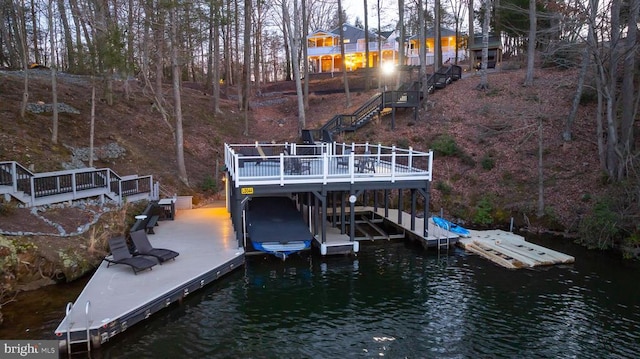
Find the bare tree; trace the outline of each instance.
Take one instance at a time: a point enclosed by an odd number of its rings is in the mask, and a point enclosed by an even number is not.
[[[178,1],[174,0],[170,11],[171,49],[172,80],[173,84],[174,109],[175,123],[175,131],[176,151],[178,170],[178,179],[189,187],[189,183],[187,175],[184,154],[183,116],[181,102],[181,71],[178,59],[179,48],[178,35],[178,20],[177,13]]]
[[[25,8],[24,0],[22,2],[16,5],[18,21],[20,22],[19,29],[19,40],[21,49],[22,65],[24,76],[24,84],[20,115],[23,120],[26,115],[26,110],[28,102],[29,96],[28,87],[29,89],[28,57],[27,37],[26,22],[26,18],[24,15],[24,6]]]
[[[369,91],[370,87],[370,74],[369,69],[370,65],[369,56],[370,58],[369,45],[369,41],[370,41],[369,37],[368,14],[368,7],[367,0],[364,0],[364,19],[365,41],[365,66],[366,72],[365,77],[365,91]]]
[[[212,6],[213,27],[212,35],[213,39],[213,73],[212,77],[213,79],[212,83],[213,87],[213,100],[214,116],[222,113],[220,106],[220,31],[220,2],[217,0],[212,0]]]
[[[348,77],[346,67],[346,63],[344,43],[344,25],[343,21],[342,0],[338,0],[338,5],[339,31],[340,39],[341,61],[341,69],[343,74],[343,78],[345,95],[345,107],[351,107],[351,99],[349,89]]]
[[[491,10],[491,0],[485,0],[484,5],[484,10],[482,34],[482,52],[481,71],[480,69],[481,77],[481,81],[477,88],[477,89],[484,90],[489,88],[487,73],[488,57],[488,49],[489,29],[489,25]]]
[[[464,2],[461,0],[449,0],[453,18],[455,26],[455,56],[454,63],[458,65],[459,59],[459,54],[458,54],[460,47],[460,29],[463,17],[465,16],[466,7],[464,6]],[[473,33],[469,33],[469,39],[473,38]]]
[[[55,49],[56,47],[54,33],[53,10],[53,0],[49,0],[48,13],[49,26],[50,48],[50,57],[51,61],[50,65],[51,75],[52,97],[53,114],[52,121],[52,133],[51,140],[53,144],[58,144],[58,129],[59,125],[58,112],[57,87],[57,78],[56,65],[54,61],[55,57]]]
[[[427,98],[429,85],[427,81],[426,49],[426,32],[425,9],[423,4],[423,0],[418,0],[418,11],[419,33],[419,48],[420,70],[419,78],[421,79],[423,98],[422,105],[422,109],[426,111],[428,104]]]
[[[91,97],[90,125],[89,149],[89,162],[88,166],[93,168],[94,146],[95,120],[96,99],[96,95],[95,82],[94,75],[91,78],[91,90],[92,88]]]
[[[475,51],[470,49],[472,49],[475,41],[474,18],[474,0],[468,0],[468,28],[469,34],[468,38],[469,58],[469,71],[473,71],[476,64],[476,60]]]
[[[296,89],[298,106],[298,135],[301,135],[302,131],[306,126],[304,102],[302,87],[300,76],[300,61],[298,50],[298,39],[300,35],[297,0],[294,0],[294,14],[296,14],[293,21],[294,27],[293,32],[290,28],[291,24],[288,7],[286,1],[282,1],[284,26],[288,28],[290,46],[292,50],[293,58],[292,60],[294,77],[296,85]]]
[[[304,106],[305,112],[309,107],[309,72],[308,49],[308,44],[307,37],[309,33],[309,15],[307,7],[307,0],[302,0],[302,27],[303,35],[302,33],[303,43],[303,57],[304,85],[303,92],[304,102]]]
[[[249,135],[249,95],[251,78],[250,77],[251,55],[251,44],[250,40],[251,32],[251,22],[252,0],[244,0],[244,51],[243,66],[242,77],[242,109],[244,116],[244,122],[245,126],[243,134],[248,137]]]
[[[440,0],[435,0],[434,9],[434,65],[434,70],[438,70],[442,65],[443,60],[442,57],[442,52],[441,29],[441,11]]]
[[[532,86],[534,81],[534,68],[535,58],[536,36],[537,27],[536,6],[536,0],[529,0],[529,31],[527,53],[527,68],[524,83],[525,86]]]

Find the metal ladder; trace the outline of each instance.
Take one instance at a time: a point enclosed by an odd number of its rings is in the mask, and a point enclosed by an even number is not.
[[[90,323],[91,325],[92,321],[90,314],[90,301],[87,301],[85,307],[85,313],[86,335],[87,353],[91,353]],[[71,356],[71,348],[72,344],[76,344],[85,342],[85,340],[77,340],[73,342],[71,340],[71,329],[76,322],[69,322],[66,334],[67,356]],[[68,302],[66,308],[66,315],[68,316],[74,305],[72,302]]]

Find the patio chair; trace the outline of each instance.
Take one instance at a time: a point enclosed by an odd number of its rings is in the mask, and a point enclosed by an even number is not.
[[[168,260],[175,259],[179,254],[178,252],[168,249],[158,248],[154,248],[150,243],[147,234],[144,230],[138,230],[140,231],[130,232],[131,238],[136,248],[136,254],[156,257],[161,264]]]
[[[349,167],[349,159],[351,155],[352,152],[351,149],[345,149],[342,156],[337,158],[337,166],[339,167],[343,166],[345,167]]]
[[[146,257],[138,256],[133,256],[129,250],[125,239],[123,236],[111,238],[107,241],[111,251],[111,255],[104,258],[108,262],[107,267],[109,267],[113,264],[122,264],[129,265],[133,270],[135,275],[136,273],[148,269],[150,269],[157,264],[157,261]]]
[[[364,172],[369,171],[375,173],[375,161],[373,157],[371,156],[371,152],[369,151],[365,151],[363,158],[358,162],[358,172]]]
[[[301,174],[306,173],[310,174],[310,163],[307,161],[303,161],[299,158],[295,156],[290,156],[288,151],[286,148],[283,152],[285,156],[284,170],[286,174]]]

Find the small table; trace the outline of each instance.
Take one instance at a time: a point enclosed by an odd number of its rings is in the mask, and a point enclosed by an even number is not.
[[[166,219],[174,220],[175,216],[175,199],[173,198],[166,198],[158,200],[158,205],[162,207],[165,220]]]

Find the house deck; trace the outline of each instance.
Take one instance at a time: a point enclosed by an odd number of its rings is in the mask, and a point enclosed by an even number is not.
[[[61,349],[66,349],[67,341],[87,345],[87,330],[90,334],[91,346],[97,347],[134,324],[147,318],[152,314],[226,274],[244,264],[244,249],[239,247],[228,213],[224,207],[179,210],[174,221],[163,221],[155,230],[155,234],[148,236],[153,247],[171,249],[181,253],[176,259],[154,267],[150,270],[140,272],[135,275],[128,265],[112,265],[107,268],[107,264],[104,260],[55,331],[61,343]]]

